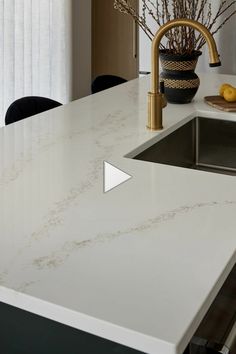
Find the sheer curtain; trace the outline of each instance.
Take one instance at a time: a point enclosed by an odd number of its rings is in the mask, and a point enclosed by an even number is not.
[[[72,60],[71,55],[72,30],[71,19],[72,13],[71,0],[0,0],[0,108],[0,126],[4,125],[4,115],[6,110],[11,102],[20,97],[28,95],[39,95],[49,97],[64,103],[68,102],[72,97],[72,70],[71,66]]]

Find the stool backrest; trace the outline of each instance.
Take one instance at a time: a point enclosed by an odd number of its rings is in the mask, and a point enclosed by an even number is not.
[[[102,75],[97,77],[96,77],[92,83],[91,89],[92,93],[93,94],[107,89],[118,85],[127,82],[127,80],[123,78],[117,76],[111,75]]]
[[[21,120],[29,117],[43,112],[57,107],[62,105],[62,104],[58,102],[48,98],[35,96],[27,96],[29,97],[24,97],[17,100],[12,103],[9,107],[6,113],[5,118],[5,124],[7,125]]]

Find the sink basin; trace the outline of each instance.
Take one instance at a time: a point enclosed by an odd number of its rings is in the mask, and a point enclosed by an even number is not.
[[[152,146],[135,156],[134,159],[147,161],[181,167],[223,174],[236,175],[236,122],[224,120],[199,117],[196,117],[167,136],[163,138]]]

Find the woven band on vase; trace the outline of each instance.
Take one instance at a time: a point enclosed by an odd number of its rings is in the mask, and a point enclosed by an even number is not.
[[[178,71],[182,71],[195,70],[197,63],[197,58],[196,60],[190,61],[169,61],[161,60],[162,68],[168,70]]]
[[[198,79],[188,80],[178,80],[168,79],[162,78],[162,81],[164,81],[164,86],[168,88],[179,89],[185,89],[198,88],[198,87],[200,83],[199,77]]]

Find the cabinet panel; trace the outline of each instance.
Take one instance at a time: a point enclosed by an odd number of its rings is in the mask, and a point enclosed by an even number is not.
[[[92,36],[92,68],[93,78],[99,75],[108,74],[120,76],[128,80],[138,77],[138,29],[131,17],[121,13],[113,8],[113,0],[92,0],[92,21],[93,25]],[[132,5],[136,8],[138,8],[138,0],[132,0]]]

